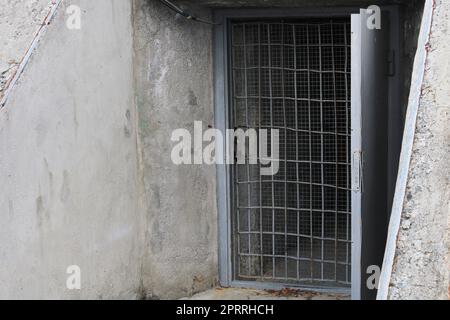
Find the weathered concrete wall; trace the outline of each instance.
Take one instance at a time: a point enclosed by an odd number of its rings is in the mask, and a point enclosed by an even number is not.
[[[188,296],[196,292],[212,287],[217,280],[217,225],[215,175],[215,166],[197,165],[175,166],[171,160],[171,151],[174,144],[170,140],[172,131],[178,128],[186,128],[192,132],[194,121],[203,121],[204,125],[213,125],[212,66],[212,30],[211,26],[176,18],[173,13],[157,1],[151,0],[135,0],[135,48],[136,58],[135,65],[137,101],[139,119],[140,151],[145,190],[143,198],[147,221],[146,229],[145,258],[143,273],[144,286],[148,298],[174,298]],[[209,10],[198,10],[206,19],[210,14]]]
[[[36,32],[40,26],[50,9],[51,0],[18,0],[14,1],[8,0],[0,0],[0,68],[0,100],[6,85],[17,69],[20,62],[31,43]]]
[[[389,295],[389,299],[448,299],[450,274],[449,246],[450,193],[450,132],[449,128],[450,118],[450,61],[448,57],[450,53],[450,2],[441,0],[436,0],[424,80],[420,102],[414,143],[400,230],[397,245],[396,256],[392,273]]]
[[[119,0],[72,0],[69,4],[78,4],[82,10],[82,30],[70,30],[65,27],[65,1],[63,4],[6,105],[0,113],[0,298],[136,298],[140,291],[142,224],[137,208],[138,174],[135,117],[133,95],[131,2]],[[66,290],[66,268],[70,265],[80,265],[82,290]]]

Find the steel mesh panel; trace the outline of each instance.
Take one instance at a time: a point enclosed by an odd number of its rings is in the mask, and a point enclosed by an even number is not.
[[[280,170],[275,176],[259,176],[260,165],[235,165],[233,224],[234,273],[235,279],[327,286],[346,286],[350,284],[351,247],[350,132],[350,25],[347,19],[315,19],[311,20],[288,21],[233,22],[231,28],[231,69],[233,114],[234,126],[240,128],[279,129]]]

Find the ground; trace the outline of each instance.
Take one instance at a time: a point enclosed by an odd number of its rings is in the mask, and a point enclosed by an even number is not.
[[[305,291],[286,289],[280,291],[270,290],[267,291],[250,289],[232,288],[216,288],[195,295],[189,300],[347,300],[351,297],[341,294],[328,294]]]

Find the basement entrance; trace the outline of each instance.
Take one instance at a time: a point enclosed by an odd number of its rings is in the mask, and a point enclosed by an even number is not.
[[[216,11],[215,43],[215,122],[218,129],[275,129],[279,130],[279,171],[273,176],[260,175],[260,164],[218,165],[219,259],[219,272],[221,285],[273,289],[291,287],[338,292],[352,292],[352,299],[375,299],[377,287],[367,285],[375,269],[381,269],[396,178],[402,135],[403,78],[400,33],[402,23],[397,7],[381,7],[380,28],[370,28],[372,13],[358,7],[309,9],[231,10],[224,9]]]
[[[351,65],[351,30],[350,17],[333,19],[328,18],[295,20],[235,21],[230,24],[231,86],[231,97],[233,126],[237,128],[279,129],[279,172],[272,176],[260,176],[260,165],[235,165],[233,173],[232,248],[234,278],[238,280],[266,282],[323,287],[349,287],[351,282]]]

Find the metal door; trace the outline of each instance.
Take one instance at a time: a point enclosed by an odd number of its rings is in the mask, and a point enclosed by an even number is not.
[[[381,269],[387,232],[388,216],[388,126],[388,92],[389,74],[388,70],[389,28],[389,21],[386,13],[381,13],[379,28],[374,27],[373,20],[373,12],[362,9],[358,15],[352,15],[352,155],[352,197],[353,219],[352,234],[353,240],[352,255],[353,259],[352,268],[352,299],[373,299],[376,295],[376,290],[371,290],[366,284],[368,276],[367,271],[372,265]]]
[[[319,287],[350,287],[351,277],[351,138],[350,96],[351,64],[350,19],[321,19],[249,21],[233,21],[230,26],[230,65],[232,117],[234,128],[278,129],[280,138],[280,170],[275,176],[260,176],[259,165],[235,165],[233,172],[233,203],[231,215],[232,230],[233,272],[234,279],[241,280]]]

